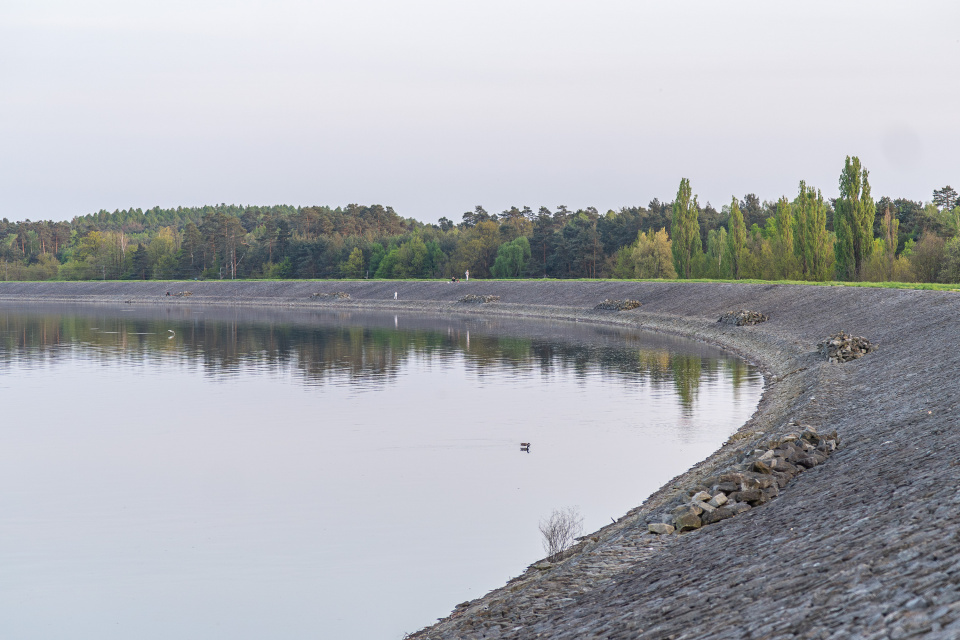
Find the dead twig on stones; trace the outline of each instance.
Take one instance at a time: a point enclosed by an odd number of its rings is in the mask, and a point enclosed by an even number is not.
[[[548,520],[540,522],[539,529],[543,537],[543,546],[548,555],[548,560],[552,562],[560,559],[564,551],[572,545],[575,539],[581,535],[582,531],[583,518],[577,507],[569,507],[565,509],[554,510]]]

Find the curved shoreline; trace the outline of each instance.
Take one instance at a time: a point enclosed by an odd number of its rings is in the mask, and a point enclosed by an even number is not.
[[[35,301],[189,305],[238,305],[349,308],[531,316],[616,324],[681,335],[715,344],[757,363],[765,371],[766,387],[757,412],[725,446],[670,482],[616,522],[590,535],[576,554],[555,565],[540,564],[478,600],[459,607],[451,616],[414,636],[421,638],[658,638],[898,637],[919,632],[932,637],[960,637],[960,547],[955,526],[960,507],[960,386],[957,382],[960,297],[953,292],[710,283],[538,282],[479,281],[455,285],[444,282],[156,282],[0,283],[0,302]],[[647,517],[686,489],[743,457],[744,452],[791,429],[790,421],[838,431],[845,444],[827,462],[795,478],[775,500],[735,517],[680,536],[646,534]],[[815,353],[817,341],[842,329],[880,344],[877,351],[846,365],[827,364]],[[770,321],[752,328],[716,324],[719,314],[739,307],[770,314]],[[644,305],[625,312],[592,311],[604,298],[633,298]],[[500,302],[478,305],[457,304],[465,293],[500,295]],[[313,292],[349,292],[351,299],[327,303],[308,298]],[[190,291],[191,296],[166,297],[166,291]]]

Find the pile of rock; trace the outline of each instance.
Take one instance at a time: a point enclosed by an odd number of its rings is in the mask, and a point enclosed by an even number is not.
[[[604,310],[621,311],[634,309],[640,307],[641,303],[636,300],[627,300],[629,299],[619,300],[606,299],[594,307],[594,310]]]
[[[492,295],[479,295],[469,294],[460,298],[457,302],[464,303],[469,303],[480,304],[500,301],[500,296]]]
[[[857,359],[876,349],[876,347],[865,338],[860,336],[852,336],[842,331],[822,341],[817,345],[820,353],[832,363],[842,363]]]
[[[311,299],[319,299],[323,300],[334,299],[350,299],[350,294],[340,291],[341,292],[327,293],[315,293],[310,296]]]
[[[768,316],[757,311],[743,310],[735,310],[722,314],[717,322],[726,324],[730,324],[738,326],[750,325],[754,325],[768,320]]]
[[[788,433],[765,449],[754,449],[748,452],[739,467],[704,480],[703,484],[693,488],[687,492],[688,498],[673,502],[673,507],[655,516],[647,525],[650,533],[663,534],[688,531],[732,517],[772,500],[797,475],[808,469],[823,463],[840,443],[836,432],[821,436],[812,426],[805,426],[800,433]]]

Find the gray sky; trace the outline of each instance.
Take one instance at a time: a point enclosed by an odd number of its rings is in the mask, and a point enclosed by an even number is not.
[[[688,177],[700,200],[719,207],[750,191],[767,200],[796,193],[800,178],[834,196],[845,155],[858,155],[869,170],[874,194],[925,200],[947,183],[960,187],[960,2],[823,2],[464,1],[134,0],[1,0],[0,5],[0,218],[65,219],[102,209],[227,203],[308,205],[383,204],[422,221],[456,219],[479,203],[493,213],[514,205],[614,208],[673,198],[681,177]]]

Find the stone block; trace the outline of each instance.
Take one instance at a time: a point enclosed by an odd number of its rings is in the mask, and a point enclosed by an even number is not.
[[[776,480],[776,486],[781,489],[787,486],[793,476],[787,473],[781,472],[774,472],[773,476]]]
[[[711,524],[725,519],[730,518],[736,515],[736,510],[729,507],[723,506],[710,513],[704,514],[702,520],[702,524],[705,525]]]
[[[699,506],[702,510],[702,512],[711,512],[717,508],[708,502],[699,502],[697,506]]]
[[[775,482],[769,474],[761,474],[755,473],[753,474],[743,474],[743,479],[740,486],[741,491],[757,489],[758,490],[767,488]]]
[[[648,526],[648,532],[660,535],[672,534],[675,530],[675,528],[669,524],[661,523],[649,523]]]
[[[751,470],[758,473],[765,474],[770,474],[772,470],[764,461],[760,460],[755,460],[751,466]]]
[[[715,507],[721,507],[729,501],[727,497],[723,492],[719,492],[712,497],[707,503]]]
[[[759,501],[762,497],[762,493],[760,489],[748,489],[730,494],[730,499],[739,502],[746,502],[751,503]]]
[[[729,472],[720,475],[720,484],[728,483],[732,483],[738,486],[742,481],[745,474],[738,472]]]
[[[678,531],[682,532],[697,529],[703,525],[700,517],[691,513],[686,513],[686,514],[675,516],[674,525]]]
[[[671,512],[673,516],[671,522],[676,523],[677,518],[688,515],[699,516],[704,510],[696,504],[691,503],[687,503],[676,507]]]

